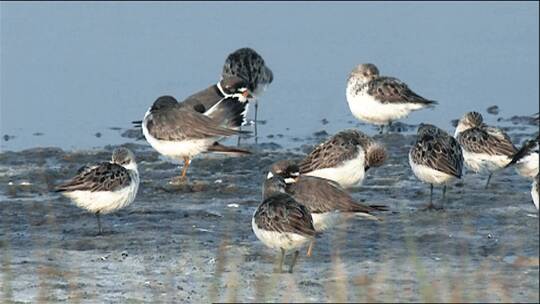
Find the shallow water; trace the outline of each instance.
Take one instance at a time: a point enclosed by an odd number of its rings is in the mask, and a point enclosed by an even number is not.
[[[539,216],[530,199],[530,182],[509,169],[494,176],[490,190],[483,190],[486,177],[468,174],[449,189],[444,212],[423,212],[430,188],[414,178],[406,158],[418,122],[432,122],[453,133],[452,121],[473,108],[483,113],[488,123],[504,127],[517,145],[539,129],[525,117],[538,111],[538,3],[498,3],[452,4],[403,3],[390,6],[377,3],[305,4],[231,3],[106,3],[35,3],[31,5],[1,2],[0,7],[1,50],[0,55],[0,302],[109,302],[312,301],[350,301],[539,302]],[[302,254],[294,274],[276,274],[271,271],[277,255],[259,242],[251,231],[251,216],[260,201],[262,181],[271,162],[286,158],[300,158],[328,135],[353,126],[374,135],[373,127],[356,122],[345,101],[345,78],[355,64],[369,61],[376,63],[384,74],[400,77],[421,95],[440,101],[436,109],[417,112],[397,125],[404,131],[376,137],[388,147],[390,158],[382,167],[370,170],[363,186],[352,191],[353,196],[362,202],[388,205],[391,211],[380,214],[384,222],[350,219],[317,240],[312,258]],[[164,159],[143,141],[121,135],[131,130],[130,121],[140,119],[157,96],[171,93],[180,99],[216,81],[226,54],[242,46],[251,46],[261,53],[274,71],[275,81],[260,101],[259,145],[246,138],[244,145],[256,152],[250,156],[231,159],[208,154],[194,160],[190,169],[190,185],[172,187],[166,183],[181,170]],[[68,200],[50,191],[54,186],[72,176],[82,164],[107,160],[114,147],[123,143],[135,151],[141,174],[141,183],[136,201],[125,209],[102,218],[106,234],[97,238],[95,217],[72,205]],[[498,105],[501,114],[486,114],[488,106]]]
[[[416,112],[403,122],[411,124],[429,122],[450,129],[450,121],[473,109],[483,112],[488,106],[499,105],[502,116],[529,115],[538,111],[539,31],[538,3],[403,3],[392,5],[377,3],[319,3],[312,5],[301,3],[143,3],[35,3],[31,4],[1,2],[0,7],[1,50],[0,55],[0,149],[15,150],[43,146],[56,146],[68,149],[81,149],[125,142],[120,136],[133,120],[141,119],[152,102],[160,95],[171,94],[181,99],[216,82],[226,55],[239,47],[250,46],[260,52],[274,72],[275,80],[260,101],[259,119],[267,122],[259,127],[261,139],[274,134],[273,141],[286,146],[295,146],[295,138],[303,138],[323,129],[330,133],[357,124],[345,101],[345,79],[355,65],[364,62],[376,62],[382,74],[403,78],[417,93],[440,102],[435,109]],[[370,126],[363,126],[363,131],[374,132]],[[323,118],[332,123],[323,126]]]
[[[391,211],[378,214],[384,222],[350,219],[316,241],[313,256],[307,259],[303,250],[293,274],[275,274],[273,268],[277,254],[262,245],[251,231],[251,217],[261,198],[260,185],[270,164],[279,159],[299,158],[322,138],[301,140],[295,149],[271,149],[271,145],[250,146],[256,153],[248,157],[230,158],[208,156],[194,160],[189,172],[190,184],[178,187],[168,186],[168,179],[180,173],[179,167],[166,161],[146,145],[128,144],[137,156],[141,178],[141,185],[135,202],[119,212],[102,217],[106,234],[96,238],[96,217],[83,211],[49,189],[73,175],[81,164],[108,159],[114,146],[86,151],[66,151],[56,148],[39,148],[16,152],[0,153],[0,166],[2,281],[0,298],[26,302],[46,301],[119,302],[179,301],[193,303],[216,301],[409,301],[538,302],[539,268],[539,229],[538,214],[531,201],[530,182],[509,169],[496,174],[489,190],[484,190],[485,176],[469,174],[449,188],[444,212],[422,212],[429,197],[429,187],[415,179],[408,165],[406,155],[415,137],[409,135],[391,134],[376,138],[387,146],[390,157],[381,168],[370,169],[363,186],[352,191],[354,197],[366,203],[387,205]],[[512,138],[529,137],[515,129]],[[440,189],[436,189],[435,197],[439,205]]]

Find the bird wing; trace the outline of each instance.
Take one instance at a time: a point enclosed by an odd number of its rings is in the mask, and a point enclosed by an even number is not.
[[[375,99],[385,103],[415,103],[429,105],[436,104],[436,102],[431,100],[426,99],[412,91],[408,86],[397,78],[387,77],[379,77],[368,83],[368,94],[372,95]]]
[[[285,233],[294,233],[309,237],[314,237],[317,233],[313,226],[313,221],[310,213],[306,207],[296,202],[293,198],[286,194],[279,194],[267,198],[259,207],[255,215],[257,225],[265,230],[274,231]]]
[[[151,135],[160,140],[177,141],[189,139],[202,139],[225,136],[229,136],[240,133],[239,131],[226,128],[219,126],[217,122],[210,118],[198,112],[178,107],[156,111],[148,115],[146,119],[146,127]]]
[[[475,153],[483,153],[491,155],[503,155],[511,157],[515,154],[517,149],[515,147],[508,136],[501,130],[493,128],[479,128],[475,127],[464,131],[457,136],[457,140],[464,150]]]
[[[410,153],[415,163],[429,167],[435,170],[461,178],[463,166],[463,157],[461,149],[457,141],[453,137],[442,134],[437,137],[430,135],[426,135],[421,138],[418,138]]]
[[[318,169],[329,168],[337,166],[348,160],[352,159],[357,155],[359,147],[357,143],[343,139],[342,137],[335,136],[329,140],[319,145],[309,154],[304,158],[300,164],[300,173],[307,173]]]
[[[115,191],[126,187],[130,184],[131,180],[128,170],[121,166],[116,164],[104,162],[94,166],[84,166],[78,171],[77,175],[67,182],[58,186],[55,190],[58,192],[73,191],[89,191],[93,192],[102,191]]]
[[[287,187],[287,192],[289,192],[297,202],[304,205],[311,213],[321,213],[334,211],[351,212],[362,212],[367,213],[375,211],[375,209],[357,202],[344,190],[335,182],[322,178],[310,176],[300,176],[295,183],[291,184]]]

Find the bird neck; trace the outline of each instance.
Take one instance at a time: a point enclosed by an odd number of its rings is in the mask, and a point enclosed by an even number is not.
[[[231,97],[234,95],[230,94],[227,94],[224,90],[221,85],[221,81],[219,81],[216,85],[220,93],[223,97]]]

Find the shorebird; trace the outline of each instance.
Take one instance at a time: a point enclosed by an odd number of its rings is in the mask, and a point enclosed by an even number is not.
[[[463,157],[461,149],[457,141],[447,133],[441,129],[433,125],[427,124],[420,124],[417,133],[417,138],[409,153],[409,163],[412,170],[416,177],[422,181],[430,184],[430,201],[427,209],[434,209],[433,200],[433,185],[444,185],[443,190],[443,199],[444,201],[446,190],[446,184],[455,179],[460,179],[462,175],[463,161]]]
[[[247,48],[241,48],[229,54],[226,59],[222,71],[222,77],[235,76],[239,77],[247,82],[249,91],[253,95],[250,99],[254,101],[254,108],[255,140],[257,143],[257,123],[258,99],[262,93],[273,80],[273,72],[265,63],[264,59],[255,50],[245,47]]]
[[[510,162],[506,167],[513,165],[515,165],[517,172],[524,177],[533,178],[538,175],[539,169],[539,145],[540,135],[537,135],[535,139],[527,140],[519,150],[514,154]]]
[[[455,133],[455,137],[462,148],[464,160],[467,167],[471,170],[477,173],[487,173],[489,174],[485,188],[487,188],[493,173],[505,167],[511,160],[517,151],[507,134],[500,129],[488,126],[483,123],[483,117],[477,112],[468,112],[459,121]]]
[[[311,214],[306,207],[298,203],[289,195],[284,192],[285,183],[283,179],[278,176],[265,180],[263,187],[263,200],[256,210],[252,218],[252,228],[257,238],[265,245],[270,248],[279,249],[281,253],[278,265],[276,271],[281,272],[285,255],[287,251],[294,250],[294,255],[289,267],[289,272],[293,273],[293,268],[296,263],[299,253],[298,249],[315,238],[317,234],[314,228]]]
[[[304,175],[315,176],[331,180],[336,182],[344,188],[354,187],[363,181],[365,173],[369,168],[381,166],[387,157],[386,151],[384,147],[365,134],[355,129],[350,129],[339,132],[318,146],[300,162],[300,173]]]
[[[72,200],[77,206],[95,214],[97,219],[98,229],[98,235],[102,235],[102,230],[100,214],[107,214],[125,207],[133,202],[137,193],[139,182],[139,175],[134,155],[128,148],[118,148],[113,151],[111,162],[105,162],[89,166],[84,166],[78,170],[77,174],[69,181],[56,187],[55,191],[61,193]]]
[[[224,137],[238,134],[242,132],[235,129],[245,122],[245,104],[239,102],[233,98],[224,98],[202,114],[179,102],[172,96],[162,96],[157,99],[144,116],[142,124],[143,134],[152,147],[161,154],[172,159],[184,161],[184,166],[180,178],[171,180],[172,184],[184,181],[192,158],[203,152],[214,152],[234,154],[249,154],[249,151],[221,145],[216,141]]]
[[[531,189],[531,194],[533,201],[534,204],[537,210],[539,209],[539,188],[540,190],[539,183],[539,176],[538,174],[534,177]]]
[[[356,201],[338,184],[330,180],[314,176],[299,175],[299,168],[296,163],[290,160],[282,160],[272,164],[266,178],[271,178],[275,176],[279,176],[284,179],[286,186],[285,190],[287,194],[291,195],[295,200],[306,207],[312,215],[315,231],[322,232],[336,225],[342,214],[351,213],[377,220],[380,220],[370,213],[378,211],[386,211],[387,207],[378,205],[365,205]]]
[[[380,126],[380,133],[383,133],[384,125],[388,125],[388,131],[392,121],[408,116],[410,112],[428,107],[432,107],[438,103],[425,98],[415,93],[403,82],[397,78],[382,76],[379,75],[379,69],[373,64],[367,63],[356,66],[350,73],[347,81],[346,96],[351,112],[357,119]]]

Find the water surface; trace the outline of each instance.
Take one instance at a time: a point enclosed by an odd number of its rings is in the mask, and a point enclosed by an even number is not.
[[[287,146],[293,137],[303,137],[323,129],[330,133],[356,124],[344,97],[347,73],[358,63],[367,62],[377,63],[382,74],[400,77],[421,95],[439,101],[438,108],[414,113],[403,121],[409,123],[430,122],[451,130],[450,121],[473,109],[484,111],[488,106],[499,105],[504,116],[538,113],[539,29],[538,3],[493,2],[471,3],[293,3],[242,2],[198,3],[147,3],[143,2],[125,3],[13,3],[1,2],[0,6],[1,22],[0,134],[15,137],[1,143],[1,150],[16,150],[38,146],[57,146],[69,149],[88,148],[130,141],[118,135],[122,132],[109,127],[129,128],[132,120],[141,119],[151,103],[160,95],[171,94],[180,99],[217,81],[226,55],[238,48],[250,45],[262,55],[274,72],[275,81],[260,101],[260,119],[268,122],[259,129],[263,142],[269,134],[284,134],[283,138],[271,139]],[[363,131],[374,132],[370,126],[360,126]],[[326,119],[331,123],[322,126],[321,119]]]

